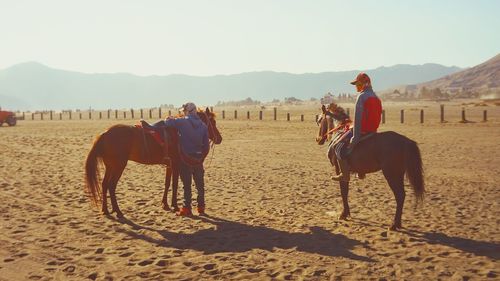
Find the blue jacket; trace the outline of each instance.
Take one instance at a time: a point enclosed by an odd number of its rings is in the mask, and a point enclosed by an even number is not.
[[[187,115],[186,117],[174,119],[169,119],[165,120],[165,125],[168,126],[174,127],[178,130],[180,137],[180,142],[182,150],[186,154],[204,154],[208,153],[209,148],[208,131],[207,127],[201,120],[198,115]]]

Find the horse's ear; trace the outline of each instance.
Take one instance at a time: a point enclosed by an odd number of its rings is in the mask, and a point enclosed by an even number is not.
[[[323,104],[321,108],[323,113],[326,113],[326,109],[325,104],[324,106]]]
[[[207,115],[208,114],[210,113],[210,110],[208,106],[205,111]]]

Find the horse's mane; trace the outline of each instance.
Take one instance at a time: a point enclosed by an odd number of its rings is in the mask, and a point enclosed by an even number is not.
[[[207,114],[205,110],[204,110],[200,108],[198,108],[197,111],[197,113],[202,113],[206,114],[210,117],[214,119],[216,118],[216,114],[214,112],[210,112]],[[183,113],[180,113],[173,117],[176,118],[181,118],[185,116]]]
[[[330,103],[327,108],[329,115],[336,120],[340,122],[352,122],[352,121],[349,116],[346,112],[344,108],[334,103]]]

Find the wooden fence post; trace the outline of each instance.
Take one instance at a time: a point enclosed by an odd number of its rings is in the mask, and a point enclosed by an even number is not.
[[[62,120],[62,112],[60,112],[59,115],[59,119]]]
[[[278,108],[274,107],[274,120],[277,120],[277,109]]]
[[[483,113],[483,122],[487,122],[487,110],[484,110]],[[24,113],[23,114],[24,116]]]
[[[168,111],[168,116],[172,116],[171,110]]]
[[[290,113],[287,113],[287,121],[290,121]]]
[[[79,119],[82,120],[82,112],[80,110],[79,115]]]
[[[158,115],[159,117],[157,118],[161,119],[162,117],[162,110],[160,106],[158,109],[159,114]]]
[[[385,110],[382,110],[382,124],[385,124],[386,120],[385,119]]]
[[[72,110],[70,110],[69,113],[69,119],[72,120]]]
[[[124,111],[123,114],[123,118],[126,119],[126,113],[128,112]]]
[[[35,116],[34,112],[33,114],[32,112],[32,120],[34,120]]]
[[[107,112],[107,119],[110,119],[111,113],[111,109],[108,109]]]
[[[234,118],[236,121],[237,117],[237,110],[235,110],[234,113]]]
[[[422,123],[423,125],[424,121],[424,111],[425,110],[421,109],[420,114],[420,123]]]
[[[131,109],[131,118],[134,119],[134,109]]]
[[[249,121],[250,117],[250,111],[247,111],[247,118]]]
[[[99,111],[99,118],[101,121],[102,117],[102,113],[103,112]]]
[[[39,113],[41,114],[41,120],[43,120],[43,112]]]
[[[118,110],[115,110],[115,119],[118,119]]]
[[[53,113],[52,109],[49,113],[50,117],[50,120],[53,120]]]
[[[92,120],[92,112],[93,111],[89,110],[89,120]]]
[[[213,112],[213,106],[211,106],[210,109],[211,112]]]
[[[25,118],[25,112],[23,110],[22,116],[23,120],[27,120]]]
[[[259,111],[259,120],[263,120],[263,111]]]
[[[304,116],[305,115],[301,114],[301,122],[305,121],[304,120]]]
[[[442,103],[440,106],[440,122],[442,123],[446,122],[444,120],[444,106]]]
[[[140,112],[140,118],[143,119],[143,110],[141,107]]]
[[[462,123],[466,123],[467,122],[465,114],[465,108],[462,108],[462,115],[461,113],[462,117],[461,123],[462,121]]]
[[[404,123],[404,111],[402,108],[401,113],[401,115],[400,120],[401,118],[401,123]]]
[[[222,113],[222,119],[225,119],[225,110],[223,110]]]

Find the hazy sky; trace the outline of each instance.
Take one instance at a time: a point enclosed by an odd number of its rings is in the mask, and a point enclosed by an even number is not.
[[[182,73],[196,75],[228,74],[264,70],[298,73],[366,69],[403,63],[420,64],[429,62],[466,67],[478,64],[500,52],[500,0],[486,0],[371,1],[265,0],[179,0],[175,1],[159,0],[43,0],[0,0],[0,69],[22,62],[35,61],[57,68],[87,72],[128,72],[141,75]]]

